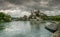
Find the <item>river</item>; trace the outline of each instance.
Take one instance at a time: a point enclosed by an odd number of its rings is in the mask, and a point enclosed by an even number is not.
[[[0,37],[52,37],[52,33],[47,30],[44,28],[47,23],[40,23],[38,27],[38,28],[30,24],[30,21],[12,21],[14,22],[9,22],[1,23],[0,25],[5,25],[6,26],[4,30],[0,30]]]

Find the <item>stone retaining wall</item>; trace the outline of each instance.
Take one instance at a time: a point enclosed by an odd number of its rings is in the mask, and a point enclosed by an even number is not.
[[[57,32],[53,33],[53,37],[59,37],[59,31],[55,31]]]

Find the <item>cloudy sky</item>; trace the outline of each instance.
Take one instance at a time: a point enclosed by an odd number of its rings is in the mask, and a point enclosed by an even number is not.
[[[0,11],[2,11],[11,15],[12,16],[19,16],[28,15],[26,14],[30,15],[29,11],[34,10],[39,10],[37,9],[44,11],[42,12],[48,15],[60,15],[60,0],[0,0]]]

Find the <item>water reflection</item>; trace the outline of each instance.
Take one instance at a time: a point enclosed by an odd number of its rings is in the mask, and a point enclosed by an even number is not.
[[[33,35],[34,33],[34,37],[40,37],[40,21],[31,21],[30,23],[31,27],[31,31]]]
[[[0,31],[0,37],[51,37],[52,35],[52,33],[45,29],[44,26],[46,23],[35,22],[37,23],[32,22],[32,23],[28,21],[13,21],[15,22],[4,23],[2,24],[7,26],[6,27],[3,31]]]

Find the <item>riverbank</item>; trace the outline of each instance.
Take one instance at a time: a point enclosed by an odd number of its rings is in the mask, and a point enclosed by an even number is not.
[[[60,21],[56,21],[54,22],[58,23],[58,32],[57,30],[54,34],[53,32],[53,37],[60,37]]]

